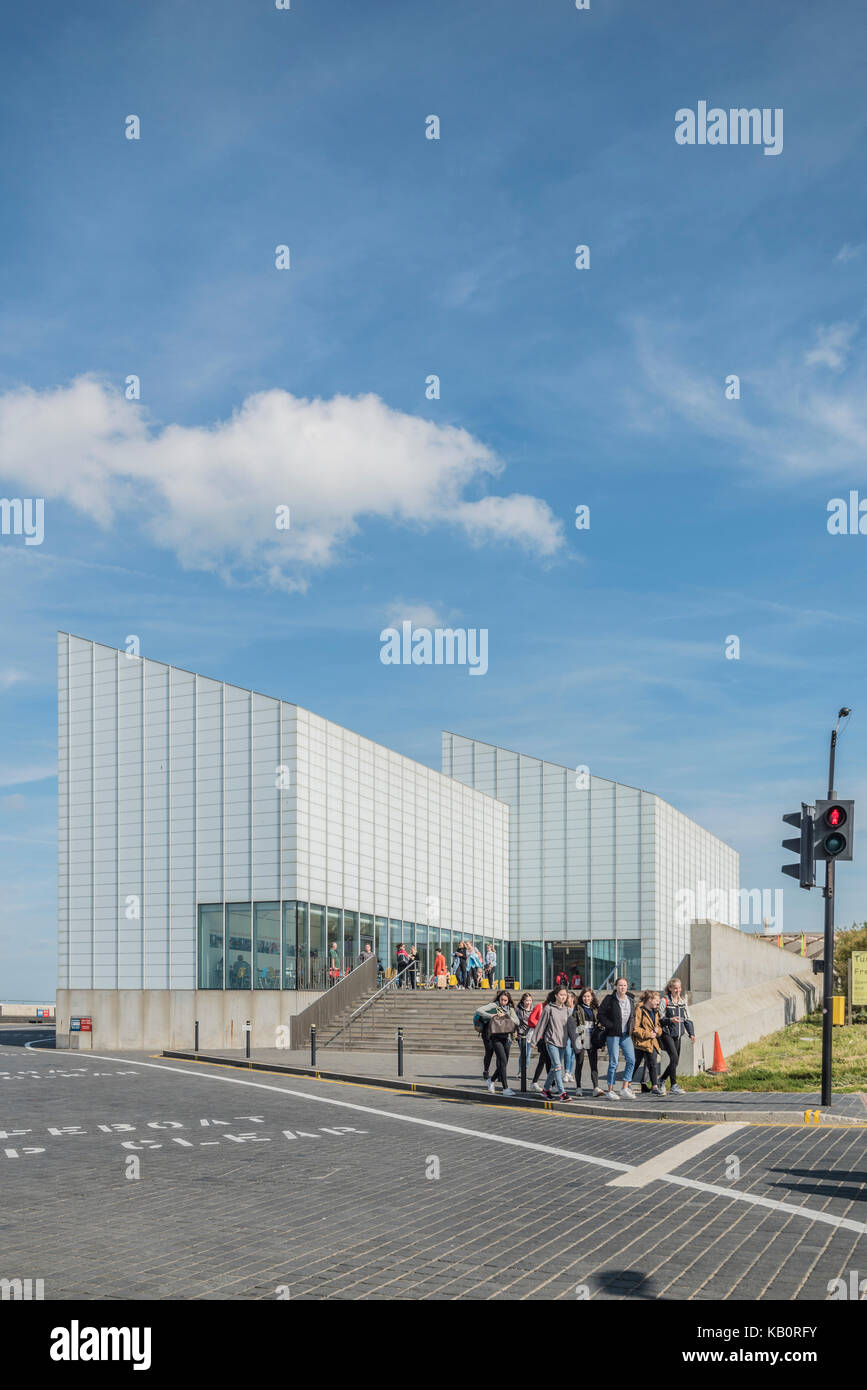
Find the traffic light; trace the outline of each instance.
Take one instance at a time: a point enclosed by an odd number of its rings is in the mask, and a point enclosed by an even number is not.
[[[853,824],[854,800],[817,800],[814,817],[814,860],[851,860],[853,856]]]
[[[782,844],[785,849],[795,851],[799,856],[799,863],[782,865],[782,872],[798,879],[801,887],[808,889],[815,886],[813,806],[802,803],[800,812],[789,813],[783,816],[784,823],[798,827],[800,832],[798,837],[785,839]]]

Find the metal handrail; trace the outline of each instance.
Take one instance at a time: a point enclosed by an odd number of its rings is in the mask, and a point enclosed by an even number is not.
[[[412,969],[417,967],[417,962],[408,965],[389,980],[351,1014],[345,1023],[326,1041],[319,1044],[323,1047],[331,1045],[346,1029],[350,1028],[354,1021],[390,989],[394,989],[398,986],[398,982]]]

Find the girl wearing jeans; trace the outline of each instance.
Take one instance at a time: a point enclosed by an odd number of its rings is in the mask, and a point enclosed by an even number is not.
[[[577,1042],[577,1035],[574,1018],[567,1004],[568,989],[561,986],[550,993],[536,1028],[536,1044],[546,1046],[550,1062],[550,1069],[542,1093],[549,1099],[572,1100],[567,1094],[563,1082],[563,1059],[567,1041],[571,1041],[574,1048]]]
[[[619,1095],[630,1099],[634,1098],[628,1086],[635,1068],[635,1052],[632,1040],[632,1033],[635,1021],[635,1010],[634,997],[628,992],[628,981],[624,976],[616,979],[614,992],[606,997],[599,1008],[598,1021],[606,1029],[606,1043],[609,1053],[607,1098],[615,1102],[619,1098],[614,1086],[619,1055],[622,1050],[625,1061],[623,1088]]]

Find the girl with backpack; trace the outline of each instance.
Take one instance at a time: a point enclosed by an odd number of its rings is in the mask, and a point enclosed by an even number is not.
[[[650,1079],[650,1087],[642,1083],[642,1091],[647,1090],[659,1096],[665,1096],[666,1092],[658,1083],[658,1062],[661,1051],[660,1039],[662,1035],[662,1028],[659,1019],[659,1010],[660,996],[658,991],[645,990],[636,1009],[632,1036],[635,1047],[643,1054]]]
[[[484,1073],[488,1091],[494,1094],[494,1080],[500,1081],[503,1096],[511,1097],[515,1094],[508,1085],[507,1068],[512,1036],[518,1032],[519,1020],[510,995],[503,989],[497,995],[493,1003],[478,1010],[477,1016],[481,1022],[481,1030],[485,1043],[485,1058]],[[487,1072],[491,1056],[496,1056],[496,1074],[494,1079],[488,1079]]]
[[[614,992],[605,997],[598,1010],[598,1022],[605,1030],[609,1057],[607,1078],[608,1088],[606,1095],[609,1100],[617,1101],[619,1097],[633,1099],[629,1086],[635,1067],[635,1052],[632,1037],[635,1015],[634,996],[629,992],[627,977],[617,977]],[[622,1090],[618,1093],[614,1088],[619,1054],[624,1053],[625,1069]]]
[[[550,1062],[549,1073],[542,1091],[546,1098],[563,1102],[572,1100],[565,1090],[563,1079],[564,1055],[567,1041],[571,1041],[574,1048],[577,1043],[575,1020],[567,1004],[568,992],[565,987],[559,987],[549,994],[535,1030],[537,1045],[542,1043],[546,1046]]]
[[[580,993],[575,1013],[579,1045],[575,1055],[575,1076],[576,1092],[580,1092],[584,1061],[587,1057],[593,1096],[600,1096],[604,1094],[598,1083],[598,1044],[594,1044],[593,1038],[598,1035],[598,1019],[599,1002],[592,989],[586,988]]]
[[[659,1087],[664,1089],[664,1081],[667,1076],[671,1083],[670,1094],[684,1094],[677,1082],[677,1068],[679,1063],[682,1040],[685,1032],[694,1042],[695,1031],[680,979],[676,977],[669,982],[660,1007],[662,1029],[661,1044],[668,1057],[668,1063],[659,1079]]]

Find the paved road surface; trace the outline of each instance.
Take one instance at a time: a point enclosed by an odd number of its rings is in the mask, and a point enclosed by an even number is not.
[[[46,1299],[272,1299],[276,1298],[529,1299],[827,1299],[829,1282],[867,1268],[867,1131],[693,1123],[665,1124],[621,1115],[582,1117],[440,1100],[346,1084],[247,1073],[136,1054],[106,1056],[22,1049],[34,1029],[0,1034],[0,1167],[3,1195],[1,1278],[43,1278]]]

